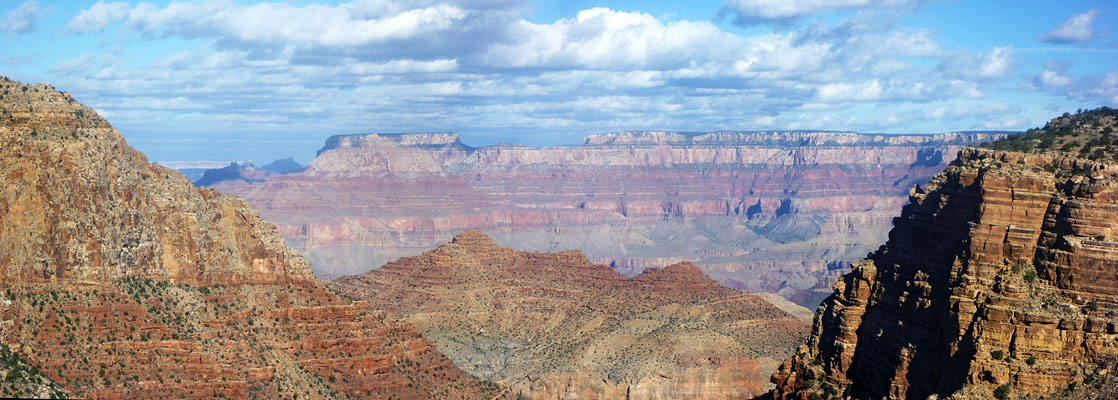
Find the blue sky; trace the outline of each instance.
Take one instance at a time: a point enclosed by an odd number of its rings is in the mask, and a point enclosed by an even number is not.
[[[533,145],[577,144],[587,133],[645,129],[700,131],[729,130],[810,129],[903,133],[928,133],[963,130],[1023,130],[1075,109],[1118,105],[1118,8],[1110,1],[738,0],[651,1],[385,0],[334,2],[292,1],[67,2],[63,1],[0,1],[0,74],[20,81],[50,83],[99,111],[136,147],[158,161],[209,160],[267,160],[290,156],[307,163],[327,136],[344,133],[455,131],[470,145],[512,142]]]

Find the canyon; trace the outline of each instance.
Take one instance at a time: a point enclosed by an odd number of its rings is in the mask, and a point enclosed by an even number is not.
[[[366,272],[401,257],[414,256],[449,240],[456,233],[471,229],[482,230],[502,246],[547,253],[578,248],[594,262],[607,264],[624,275],[635,276],[647,267],[690,261],[724,286],[761,293],[776,293],[799,304],[814,308],[851,262],[860,259],[883,242],[891,220],[904,203],[909,187],[926,182],[965,146],[1002,137],[1002,133],[948,133],[933,135],[898,135],[792,131],[788,132],[624,132],[590,135],[578,146],[537,148],[506,144],[478,147],[467,146],[453,133],[345,135],[330,137],[306,171],[274,177],[261,182],[229,181],[214,183],[214,189],[242,197],[280,230],[290,246],[304,253],[317,277],[327,280]]]
[[[887,243],[843,276],[815,314],[811,337],[771,376],[776,399],[843,398],[1033,398],[1052,395],[1058,398],[1106,398],[1115,380],[1118,340],[1118,155],[1113,151],[1111,134],[1118,128],[1118,111],[1106,107],[1056,118],[1042,128],[991,143],[985,148],[967,148],[925,187],[915,187],[889,235]]]
[[[0,369],[6,373],[1,395],[119,399],[124,398],[501,398],[500,387],[477,380],[459,369],[412,325],[364,303],[342,299],[316,280],[303,257],[288,247],[276,229],[240,199],[191,185],[183,175],[148,161],[97,113],[47,85],[26,85],[0,77],[0,253]]]
[[[755,295],[723,287],[702,273],[694,264],[683,262],[660,268],[650,267],[631,279],[602,264],[595,264],[577,250],[554,253],[524,252],[498,246],[493,239],[478,231],[464,231],[436,249],[389,263],[365,274],[340,278],[330,283],[330,288],[342,295],[380,307],[412,323],[457,365],[478,378],[509,388],[514,397],[526,399],[584,398],[635,399],[748,399],[769,390],[768,373],[806,337],[809,325]]]

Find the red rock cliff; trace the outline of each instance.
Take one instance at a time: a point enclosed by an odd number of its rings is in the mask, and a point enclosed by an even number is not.
[[[217,189],[242,196],[278,226],[292,246],[304,251],[317,275],[325,278],[365,272],[402,256],[413,256],[446,241],[457,231],[483,229],[503,245],[534,251],[555,251],[574,248],[626,275],[636,275],[646,267],[691,260],[721,284],[752,291],[777,292],[805,304],[819,301],[814,285],[833,277],[827,274],[859,259],[885,239],[891,217],[900,209],[909,186],[927,181],[962,146],[998,136],[992,134],[872,135],[838,132],[720,132],[700,134],[661,132],[627,132],[589,136],[581,146],[537,148],[505,144],[475,148],[464,145],[452,134],[376,134],[331,137],[307,171],[255,184],[233,183],[217,185]]]
[[[1104,152],[1099,160],[1091,161],[1068,152],[1048,151],[1045,155],[968,148],[924,189],[915,188],[889,236],[889,242],[870,258],[859,263],[834,286],[834,293],[817,309],[811,338],[771,376],[777,387],[774,397],[805,399],[816,393],[830,398],[851,395],[861,398],[925,398],[930,395],[990,398],[997,393],[1016,398],[1048,394],[1096,379],[1095,375],[1112,370],[1104,365],[1118,354],[1118,165]],[[1106,110],[1056,120],[1050,126],[1003,146],[1071,149],[1060,142],[1072,142],[1089,149],[1108,146],[1118,115]],[[1053,136],[1059,125],[1073,127],[1065,136]]]
[[[412,326],[384,313],[369,311],[367,303],[343,301],[314,280],[302,256],[284,246],[282,237],[241,200],[209,189],[197,189],[178,173],[150,163],[92,110],[75,102],[70,96],[45,85],[28,86],[0,78],[0,256],[0,335],[6,366],[11,367],[17,358],[70,394],[82,398],[433,398],[491,398],[498,394],[496,386],[483,384],[459,370]]]

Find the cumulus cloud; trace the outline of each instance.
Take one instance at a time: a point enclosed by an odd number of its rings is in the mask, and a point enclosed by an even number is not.
[[[1118,69],[1107,73],[1100,78],[1097,79],[1098,85],[1092,85],[1088,90],[1088,94],[1095,96],[1110,104],[1118,104]]]
[[[504,0],[416,1],[354,1],[333,6],[314,3],[300,6],[284,3],[260,3],[244,5],[228,0],[206,0],[198,2],[173,2],[162,8],[150,3],[140,3],[133,7],[120,2],[108,3],[100,2],[83,11],[68,23],[68,31],[78,33],[100,32],[119,23],[123,29],[153,39],[176,36],[187,38],[214,38],[220,46],[235,48],[249,48],[261,53],[278,52],[287,48],[306,60],[329,56],[343,55],[371,59],[389,59],[405,54],[413,58],[437,59],[476,50],[476,45],[504,34],[503,30],[517,15],[515,8],[521,1]]]
[[[82,11],[70,21],[67,23],[67,32],[86,33],[101,32],[112,24],[119,22],[127,18],[129,11],[129,7],[128,3],[122,2],[109,2],[99,1],[88,9]]]
[[[23,33],[30,33],[36,31],[35,20],[44,14],[39,8],[37,1],[32,0],[23,3],[19,6],[0,15],[0,32]]]
[[[114,51],[94,50],[52,66],[53,82],[93,105],[125,130],[174,133],[199,143],[226,138],[229,132],[293,141],[305,135],[371,131],[462,130],[530,144],[565,134],[627,129],[705,130],[777,128],[905,131],[906,126],[931,119],[919,106],[945,100],[979,99],[1013,74],[1013,48],[945,51],[935,30],[898,26],[897,16],[860,14],[832,23],[815,20],[787,32],[741,35],[725,31],[709,21],[664,20],[645,13],[592,8],[546,24],[523,19],[519,0],[403,1],[355,1],[336,5],[273,3],[246,4],[213,0],[164,5],[98,2],[72,19],[66,29],[74,34],[94,34],[112,29],[131,35],[128,40],[161,40],[168,37],[199,39],[203,44],[138,66]],[[875,111],[880,104],[911,104],[905,112],[852,111],[862,107]],[[167,139],[152,133],[135,139],[170,149]],[[903,6],[899,3],[870,2],[873,7]],[[970,126],[945,129],[982,128],[977,118]]]
[[[1016,62],[1013,46],[1002,46],[979,52],[957,52],[942,61],[939,68],[956,76],[976,80],[990,80],[1005,79],[1013,73]]]
[[[725,15],[732,14],[736,15],[736,23],[745,24],[754,21],[788,20],[819,13],[854,9],[897,8],[910,8],[918,6],[926,0],[726,0],[719,14]]]
[[[1051,60],[1047,60],[1044,64],[1043,71],[1034,78],[1034,83],[1040,87],[1049,88],[1055,88],[1067,86],[1073,82],[1073,79],[1066,73],[1071,64],[1063,64],[1057,63]]]
[[[1038,34],[1037,38],[1045,42],[1057,44],[1076,43],[1081,43],[1089,41],[1100,36],[1093,28],[1094,21],[1100,10],[1096,9],[1092,9],[1085,12],[1074,15],[1047,33]]]
[[[482,63],[496,67],[581,67],[597,69],[674,68],[687,65],[693,60],[710,59],[727,59],[734,49],[740,49],[746,44],[742,38],[722,31],[709,22],[678,21],[666,24],[647,14],[634,12],[619,12],[604,8],[581,10],[574,18],[560,20],[550,24],[535,24],[525,21],[519,21],[510,27],[509,36],[515,39],[505,43],[496,43],[480,58]]]

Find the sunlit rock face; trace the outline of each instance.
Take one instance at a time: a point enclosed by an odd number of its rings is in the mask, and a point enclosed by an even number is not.
[[[280,233],[240,199],[191,185],[183,175],[152,163],[125,143],[119,133],[93,111],[47,85],[25,85],[0,78],[0,244],[0,339],[8,383],[31,379],[40,387],[4,387],[5,395],[49,396],[58,393],[80,398],[327,398],[431,398],[435,393],[457,398],[491,398],[498,393],[459,370],[413,327],[365,304],[341,299],[315,280],[303,257],[285,246]],[[11,373],[15,365],[25,366],[24,373]]]
[[[646,269],[635,277],[624,277],[606,265],[593,263],[577,250],[554,253],[525,252],[498,246],[491,238],[478,231],[464,231],[437,248],[414,257],[406,257],[362,275],[344,277],[329,283],[336,292],[380,306],[414,324],[462,369],[479,378],[505,386],[519,398],[536,399],[574,398],[631,399],[749,399],[771,388],[766,371],[773,369],[809,331],[807,322],[790,315],[760,297],[720,286],[688,262]]]
[[[1106,109],[1055,119],[1034,139],[1003,142],[993,147],[1018,147],[1026,152],[965,149],[956,160],[925,187],[913,189],[884,246],[841,278],[816,313],[811,338],[772,375],[777,399],[807,399],[813,395],[836,396],[844,394],[862,398],[926,398],[931,395],[967,398],[993,398],[997,392],[1016,398],[1045,396],[1079,386],[1083,394],[1095,382],[1113,374],[1118,343],[1118,165],[1110,149],[1110,132],[1118,128],[1118,112]],[[1070,141],[1079,146],[1060,145]]]
[[[645,268],[690,260],[723,285],[759,292],[776,292],[804,304],[818,303],[845,266],[879,246],[912,185],[924,182],[953,158],[960,147],[999,136],[991,133],[955,133],[935,135],[868,135],[840,132],[717,132],[713,133],[623,132],[588,136],[580,146],[541,148],[507,145],[468,147],[452,133],[332,136],[306,171],[256,183],[222,183],[216,189],[243,197],[278,227],[291,245],[304,253],[319,278],[366,272],[398,257],[420,254],[466,229],[481,229],[502,245],[536,251],[579,249],[594,261],[608,264],[625,275],[635,275]]]

